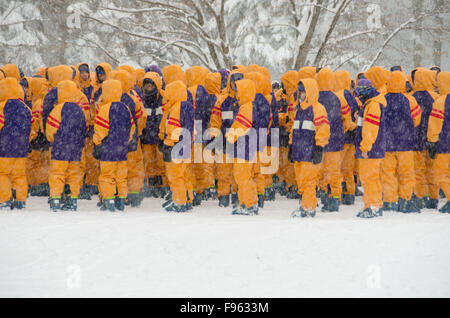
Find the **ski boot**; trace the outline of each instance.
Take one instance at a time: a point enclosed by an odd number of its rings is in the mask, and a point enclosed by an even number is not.
[[[205,188],[203,196],[204,200],[212,200],[217,199],[217,192],[215,188],[213,187],[211,187],[206,189]]]
[[[139,207],[141,203],[140,200],[140,194],[138,193],[129,193],[127,199],[128,203],[132,206],[130,207]]]
[[[120,197],[115,197],[114,204],[115,204],[115,208],[120,211],[124,211],[125,207],[125,199]]]
[[[399,212],[398,205],[398,203],[394,202],[383,202],[383,210],[386,211],[390,211]]]
[[[219,207],[228,207],[230,203],[230,196],[228,195],[222,195],[224,196],[219,196]]]
[[[64,211],[77,211],[77,198],[68,197],[67,201],[64,204],[61,209]]]
[[[440,209],[439,208],[439,212],[444,213],[450,213],[450,201],[447,201],[445,205]]]
[[[290,186],[287,192],[286,198],[287,197],[289,199],[297,199],[298,193],[297,193],[298,191],[297,186],[296,188],[293,184],[292,186]]]
[[[26,203],[23,201],[14,201],[12,204],[11,209],[16,209],[21,210],[25,208],[26,207]]]
[[[409,200],[408,201],[402,198],[399,198],[398,204],[398,208],[399,212],[406,213],[420,213],[420,210],[413,199]]]
[[[61,198],[50,198],[50,209],[54,212],[61,211]]]
[[[343,194],[342,197],[342,204],[345,205],[353,205],[355,202],[355,196],[351,194]]]
[[[0,204],[0,210],[9,210],[13,209],[12,205],[12,201],[11,199],[5,202],[1,203]]]
[[[102,211],[106,211],[107,210],[111,212],[115,212],[115,202],[114,198],[112,198],[108,199],[102,200],[102,205],[101,209]]]
[[[244,205],[240,205],[240,206],[235,207],[232,212],[232,215],[257,215],[259,209],[257,205],[251,206],[253,207],[248,208]]]
[[[264,199],[266,201],[275,201],[275,188],[274,190],[273,186],[268,186],[270,187],[265,188]]]
[[[286,188],[286,186],[287,186],[285,181],[281,181],[283,182],[279,183],[278,188],[278,193],[282,196],[286,196],[288,192]]]
[[[236,192],[232,192],[231,195],[231,204],[239,204],[238,194]]]
[[[166,212],[172,212],[183,213],[188,211],[188,204],[178,205],[173,202],[165,208]]]
[[[364,218],[368,218],[381,217],[383,214],[383,210],[375,207],[370,207],[357,214],[357,217]]]
[[[200,193],[194,192],[194,197],[192,201],[192,206],[200,206],[202,201],[203,195]]]
[[[325,204],[321,211],[330,212],[339,212],[339,207],[340,203],[339,198],[329,196],[326,205]]]
[[[296,218],[294,217],[299,217],[303,218],[308,217],[314,217],[316,213],[315,210],[309,211],[306,210],[301,207],[298,208],[298,209],[292,212],[291,217]]]
[[[264,195],[260,194],[258,194],[258,207],[260,208],[264,208]]]
[[[92,200],[90,190],[85,183],[80,190],[79,199],[82,200]]]
[[[438,207],[438,201],[439,201],[438,199],[434,199],[427,197],[426,196],[425,203],[425,208],[430,209],[437,209]]]

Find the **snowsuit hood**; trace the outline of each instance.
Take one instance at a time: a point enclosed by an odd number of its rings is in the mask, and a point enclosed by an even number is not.
[[[414,79],[414,89],[417,91],[433,90],[434,88],[434,84],[436,76],[436,72],[425,68],[417,68]]]
[[[187,88],[184,82],[180,80],[176,80],[167,85],[164,91],[163,96],[169,105],[173,105],[180,102],[185,101],[186,101],[188,97],[187,92]]]
[[[158,93],[161,94],[162,86],[162,82],[161,78],[158,73],[154,72],[147,72],[144,76],[142,80],[142,83],[145,79],[149,79],[153,81],[156,86]]]
[[[323,68],[317,73],[316,78],[319,88],[320,91],[334,91],[336,86],[336,83],[335,76],[332,70],[328,68]]]
[[[117,80],[113,79],[109,79],[111,80],[107,80],[102,83],[102,92],[101,99],[103,104],[115,102],[119,102],[121,99],[122,93],[122,89],[121,82]]]
[[[301,105],[303,109],[318,102],[319,94],[319,87],[316,80],[308,78],[307,79],[303,79],[299,82],[302,82],[305,88],[306,95],[307,99],[301,103]]]
[[[344,70],[339,70],[335,72],[336,81],[338,90],[350,90],[351,86],[351,76],[349,72]]]
[[[199,66],[195,66],[188,68],[186,71],[187,87],[192,87],[196,85],[202,85],[206,76],[209,72],[206,68]]]
[[[387,92],[390,93],[404,93],[406,89],[406,78],[404,74],[400,71],[393,71],[387,82]]]
[[[47,77],[51,87],[56,87],[61,81],[68,80],[74,80],[76,75],[76,72],[70,66],[62,65],[58,65],[60,66],[51,67],[47,69]]]
[[[69,80],[65,80],[58,83],[57,87],[58,91],[58,104],[64,103],[67,102],[76,103],[79,99],[80,93],[74,81]]]
[[[236,82],[237,92],[237,98],[241,106],[254,101],[256,93],[256,86],[252,80],[247,79],[243,79]]]
[[[221,84],[221,77],[220,73],[216,72],[214,73],[210,73],[206,75],[204,83],[205,89],[207,90],[208,94],[220,94]]]
[[[389,76],[390,76],[390,71],[387,70],[379,66],[374,66],[364,73],[364,76],[369,80],[370,80],[374,87],[378,90],[382,89],[385,85]]]
[[[131,75],[131,88],[133,88],[136,83],[137,85],[137,78],[136,71],[132,66],[128,65],[123,65],[119,67],[115,70],[119,71],[123,70],[127,72]],[[122,84],[123,86],[123,83]]]
[[[304,79],[309,78],[314,79],[316,75],[316,68],[314,67],[307,66],[302,68],[298,71],[299,75],[299,79]]]
[[[121,82],[122,90],[123,92],[127,92],[129,91],[133,88],[134,84],[132,75],[128,72],[124,70],[117,70],[113,79],[115,79]]]
[[[164,67],[162,71],[164,83],[167,85],[175,81],[182,81],[186,86],[187,82],[186,75],[182,69],[179,65],[174,64]]]
[[[228,77],[227,84],[225,89],[224,92],[229,95],[229,96],[234,98],[236,96],[234,91],[231,88],[231,79],[233,74],[242,74],[243,77],[244,73],[246,73],[241,71],[237,69],[232,71],[231,71]]]
[[[264,96],[264,77],[261,73],[257,72],[250,72],[244,74],[244,79],[247,79],[253,81],[255,85],[255,89],[257,94],[263,94]]]
[[[101,68],[105,73],[106,76],[105,80],[111,79],[110,78],[112,70],[112,68],[110,64],[108,63],[101,63],[99,64],[98,64],[97,68]],[[98,83],[98,78],[97,81]]]
[[[450,72],[440,72],[437,77],[437,84],[439,91],[440,95],[443,95],[450,94]]]
[[[16,78],[12,77],[7,77],[7,78],[0,80],[0,101],[3,101],[11,99],[17,99],[20,97],[19,90],[19,84]]]
[[[38,98],[43,98],[48,91],[49,89],[49,85],[48,81],[44,78],[38,78],[31,77],[27,78],[28,82],[30,95],[33,101],[34,100]]]
[[[142,90],[143,82],[144,78],[146,73],[144,69],[136,69],[136,77],[138,88],[139,86]]]
[[[297,71],[291,71],[284,73],[281,77],[281,81],[288,95],[291,96],[297,89],[297,85],[299,80],[298,73]]]
[[[76,77],[76,81],[78,85],[82,88],[86,88],[90,86],[91,84],[91,76],[89,76],[88,80],[85,81],[81,79],[80,74],[79,68],[83,65],[87,66],[87,67],[89,71],[89,65],[86,63],[81,63],[76,66],[76,73],[77,71]],[[89,73],[90,75],[90,70]]]
[[[20,81],[21,77],[20,75],[20,71],[17,65],[13,64],[6,64],[0,69],[5,73],[5,77],[12,77],[16,79],[18,80],[16,81]]]

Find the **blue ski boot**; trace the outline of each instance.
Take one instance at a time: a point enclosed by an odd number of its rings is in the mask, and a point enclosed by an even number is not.
[[[383,210],[386,211],[390,211],[399,212],[398,207],[398,203],[394,202],[383,202]]]
[[[50,209],[54,212],[61,211],[61,198],[57,197],[58,198],[50,198]]]
[[[420,209],[416,206],[415,200],[412,199],[408,201],[402,198],[399,198],[398,204],[398,208],[399,212],[406,213],[420,213]]]
[[[228,207],[230,203],[230,196],[228,195],[223,195],[218,198],[219,200],[219,207]]]
[[[9,210],[13,209],[12,205],[12,201],[11,199],[5,202],[1,203],[0,204],[0,210]]]
[[[383,210],[375,207],[369,207],[371,208],[367,208],[361,212],[360,211],[357,215],[357,217],[362,218],[368,218],[381,217],[383,213]]]
[[[439,212],[444,213],[450,213],[450,201],[447,201],[445,205],[440,209],[439,208]]]
[[[25,208],[26,207],[26,203],[23,201],[14,201],[12,204],[11,209],[16,209],[21,210]]]
[[[303,218],[308,217],[314,217],[316,213],[315,210],[309,211],[306,210],[301,207],[298,207],[300,208],[292,212],[291,217],[299,217]]]
[[[102,207],[100,208],[102,211],[106,211],[107,210],[111,212],[115,212],[115,199],[113,198],[108,199],[102,200]]]
[[[264,195],[260,194],[258,194],[258,207],[260,208],[264,208]]]
[[[62,207],[62,210],[65,211],[77,211],[77,198],[68,197],[67,201],[65,203]]]
[[[131,207],[139,207],[141,203],[140,196],[140,194],[138,193],[129,193],[127,199]]]
[[[270,186],[266,188],[265,187],[264,200],[267,201],[275,201],[275,191],[273,187],[274,186]]]
[[[430,209],[436,209],[438,208],[438,204],[439,200],[438,199],[434,199],[427,197],[427,199],[425,201],[425,208]]]
[[[342,204],[345,205],[353,205],[355,201],[355,196],[350,194],[343,194],[342,197]]]
[[[231,204],[239,204],[238,194],[234,192],[232,192],[231,195]]]
[[[200,193],[195,192],[194,195],[194,199],[193,197],[192,204],[193,206],[197,206],[201,205],[202,199],[203,199],[203,195]]]
[[[125,207],[125,199],[120,197],[115,197],[115,208],[120,211],[124,211]]]

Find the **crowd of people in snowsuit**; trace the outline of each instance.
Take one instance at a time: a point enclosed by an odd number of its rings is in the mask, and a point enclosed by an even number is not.
[[[232,206],[232,214],[255,215],[264,205],[264,201],[274,201],[277,195],[299,200],[299,208],[292,213],[293,217],[314,217],[320,199],[322,212],[338,212],[340,205],[353,205],[358,194],[363,196],[364,208],[356,216],[369,218],[381,216],[384,210],[415,214],[424,208],[438,209],[439,196],[445,196],[448,201],[438,211],[450,214],[450,72],[443,72],[439,67],[415,68],[408,76],[400,65],[388,69],[375,66],[353,78],[344,70],[333,71],[328,68],[305,67],[284,73],[279,81],[272,81],[269,70],[257,65],[238,65],[212,72],[198,65],[183,70],[179,65],[170,65],[160,69],[156,64],[139,70],[125,64],[114,70],[108,63],[100,63],[92,73],[88,64],[82,63],[75,66],[65,65],[39,68],[34,76],[25,76],[18,66],[9,63],[0,68],[0,209],[23,209],[28,196],[47,196],[51,211],[77,210],[77,200],[99,195],[100,210],[123,211],[126,206],[139,207],[144,198],[164,198],[163,208],[169,212],[187,212],[207,200],[217,200],[220,207]]]

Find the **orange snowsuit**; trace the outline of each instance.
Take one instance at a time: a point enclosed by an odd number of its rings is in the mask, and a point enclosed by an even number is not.
[[[414,128],[420,124],[422,111],[414,97],[405,94],[406,78],[402,72],[398,71],[394,71],[388,80],[387,85],[387,94],[384,96],[387,102],[386,111],[386,141],[387,145],[386,154],[382,164],[383,201],[391,203],[397,202],[399,197],[406,200],[410,200],[412,195],[415,183],[414,171]],[[397,125],[403,128],[400,134],[408,134],[406,140],[401,136],[395,136],[396,128]],[[409,104],[408,109],[404,109],[405,104]],[[397,137],[401,140],[394,141]]]
[[[450,115],[449,111],[450,97],[450,72],[439,72],[437,79],[437,84],[440,95],[434,102],[432,112],[429,118],[427,136],[427,140],[430,142],[439,142],[436,157],[433,168],[435,173],[437,185],[444,191],[447,200],[450,200],[450,145],[448,125]]]
[[[433,105],[439,96],[434,92],[435,72],[420,67],[413,70],[415,74],[414,79],[414,88],[412,95],[418,102],[422,110],[422,121],[419,127],[419,137],[417,141],[417,148],[414,154],[416,183],[414,191],[415,195],[420,198],[428,196],[432,199],[438,199],[439,195],[439,188],[437,184],[436,178],[433,167],[435,161],[430,158],[427,150],[424,144],[426,140],[427,128],[426,126],[429,120]]]
[[[381,107],[386,107],[386,101],[383,95],[379,94],[365,102],[362,112],[363,116],[358,116],[358,126],[362,126],[362,132],[361,130],[362,139],[359,145],[357,145],[358,148],[357,152],[368,153],[372,150],[379,138],[381,121],[385,119],[381,117]],[[365,209],[372,207],[382,208],[383,204],[382,195],[381,172],[381,164],[384,159],[380,158],[371,158],[370,155],[367,159],[359,157],[358,162],[361,182],[364,190],[363,200]]]
[[[296,114],[293,126],[293,130],[290,135],[290,143],[292,147],[296,181],[297,181],[297,187],[301,190],[302,194],[301,206],[306,211],[314,211],[317,205],[316,190],[318,183],[318,176],[321,164],[313,164],[310,158],[304,158],[304,148],[315,145],[323,147],[328,144],[330,133],[330,127],[326,110],[318,101],[319,93],[319,89],[316,80],[312,79],[302,79],[301,81],[305,87],[306,99],[299,104],[301,112],[312,107],[313,118],[309,121],[302,121],[301,124]],[[303,140],[297,140],[298,135],[294,132],[299,129],[314,130],[314,145],[309,145],[303,144]],[[294,144],[300,142],[302,144]],[[313,124],[309,126],[306,124]]]
[[[100,97],[98,105],[98,113],[95,120],[93,141],[95,145],[102,145],[102,153],[100,159],[100,166],[99,185],[100,197],[105,200],[115,198],[116,188],[119,198],[125,198],[128,193],[128,184],[127,180],[128,166],[127,162],[128,150],[128,144],[132,139],[136,129],[134,121],[128,106],[120,102],[122,95],[122,89],[120,81],[116,80],[107,80],[102,83],[102,94]],[[129,134],[125,135],[122,133],[129,128]]]
[[[292,131],[292,126],[296,111],[296,107],[298,102],[298,96],[294,96],[297,90],[297,86],[299,79],[299,75],[297,71],[289,71],[281,76],[281,81],[286,91],[286,99],[288,103],[288,109],[286,119],[286,124],[282,124],[284,117],[280,114],[280,127],[285,127],[289,135]],[[288,189],[292,186],[296,184],[294,166],[294,164],[288,160],[288,147],[280,147],[280,162],[281,174],[283,174],[283,178],[286,183],[286,189]]]
[[[186,129],[190,130],[190,138],[192,138],[194,116],[193,107],[187,100],[187,87],[181,80],[172,82],[166,86],[164,93],[164,97],[167,102],[167,120],[163,124],[164,145],[170,147],[178,146],[182,133],[182,129]],[[175,204],[180,205],[185,205],[188,201],[188,193],[191,200],[193,197],[193,193],[189,186],[193,182],[188,179],[191,177],[187,172],[187,166],[191,159],[191,146],[192,139],[188,141],[184,140],[187,136],[183,136],[183,143],[187,142],[188,150],[183,148],[183,158],[173,158],[175,148],[172,148],[171,160],[166,162],[166,171],[172,193],[172,199]],[[185,153],[185,149],[189,152]]]
[[[49,177],[50,195],[52,198],[61,196],[65,183],[69,184],[71,192],[71,197],[78,198],[80,190],[82,174],[80,164],[85,135],[88,125],[89,113],[85,113],[76,102],[79,100],[79,93],[76,84],[71,80],[61,81],[57,86],[58,90],[58,101],[48,117],[46,124],[46,137],[50,143],[54,143],[58,137],[57,150],[53,144],[51,154]],[[79,129],[75,131],[69,131],[70,127]],[[65,142],[70,143],[63,148]],[[61,128],[64,127],[61,134]]]
[[[135,79],[134,72],[129,72],[125,70],[129,68],[125,66],[121,66],[113,77],[121,82],[122,90],[122,97],[121,101],[130,107],[131,114],[134,114],[135,122],[138,136],[137,141],[137,149],[129,152],[127,161],[128,163],[128,173],[127,177],[128,181],[128,190],[130,194],[138,194],[143,187],[145,176],[143,156],[142,149],[139,137],[146,125],[147,114],[141,99],[134,90],[133,87],[135,83]]]
[[[33,121],[29,107],[22,102],[19,98],[23,92],[22,88],[14,77],[8,77],[0,81],[0,203],[4,203],[12,198],[12,189],[16,189],[16,201],[26,202],[28,186],[26,175],[26,159],[28,152],[28,146],[31,128]]]
[[[252,103],[255,98],[256,92],[256,88],[254,82],[247,79],[236,81],[237,93],[237,97],[239,104],[239,111],[230,129],[225,137],[230,144],[234,144],[238,138],[247,134],[253,123],[253,105]],[[258,201],[257,196],[257,187],[254,180],[255,172],[258,166],[253,162],[242,159],[234,159],[233,168],[233,175],[238,187],[238,198],[241,206],[243,205],[248,208],[256,205]]]
[[[335,151],[324,149],[324,153],[322,169],[322,173],[320,181],[320,186],[323,191],[327,191],[327,186],[329,183],[331,190],[331,196],[340,199],[342,192],[342,182],[343,178],[342,171],[342,162],[344,154],[344,136],[343,134],[339,140],[333,142],[334,136],[338,136],[341,132],[336,132],[332,130],[328,146],[337,149],[343,149]],[[337,102],[339,103],[340,115],[338,120],[342,122],[343,132],[354,130],[357,125],[352,121],[350,108],[343,94],[337,94],[333,93],[336,89],[336,82],[335,75],[329,68],[322,68],[316,76],[319,89],[319,103],[321,100],[321,92],[327,93],[324,98],[327,102],[333,101],[329,97],[330,93],[336,96],[334,99],[338,98]],[[322,101],[322,105],[327,109],[328,119],[330,121],[331,129],[333,129],[333,119],[331,115],[332,108],[337,106],[333,104],[329,105]]]
[[[29,98],[32,102],[32,114],[34,121],[32,126],[30,139],[33,142],[38,136],[41,141],[45,138],[42,119],[43,103],[44,96],[48,92],[49,88],[47,80],[44,78],[39,78],[29,77],[27,79],[29,87],[28,92]],[[49,161],[49,153],[48,149],[42,149],[38,144],[35,150],[33,148],[27,159],[27,177],[29,185],[36,186],[48,182],[48,174],[50,162]]]

